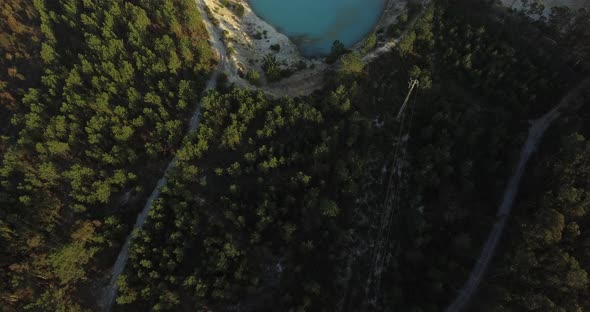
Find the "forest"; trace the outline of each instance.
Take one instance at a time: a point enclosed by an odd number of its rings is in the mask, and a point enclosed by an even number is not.
[[[205,82],[216,61],[206,41],[207,34],[192,1],[152,1],[141,4],[125,1],[11,1],[2,4],[3,16],[1,43],[2,47],[1,114],[2,129],[0,179],[0,306],[6,311],[79,311],[92,294],[92,288],[112,257],[104,257],[117,251],[120,238],[136,211],[132,198],[141,198],[157,177],[166,160],[179,145]]]
[[[116,311],[441,311],[452,301],[470,273],[486,237],[498,217],[495,213],[532,121],[553,108],[567,92],[590,72],[590,11],[557,8],[544,23],[497,7],[488,1],[442,0],[414,7],[391,28],[377,32],[401,33],[404,27],[411,27],[392,51],[365,65],[359,52],[340,51],[322,89],[304,97],[272,97],[259,90],[247,90],[224,84],[212,92],[202,92],[218,61],[198,9],[193,0],[128,1],[124,0],[82,1],[6,0],[1,6],[0,41],[0,311],[98,311],[97,300],[127,235],[134,231],[128,264],[117,282]],[[590,160],[588,92],[553,125],[529,164],[500,248],[469,311],[589,311],[589,255]],[[133,222],[171,159],[176,159],[142,229],[133,231]],[[198,130],[185,136],[191,118],[198,107],[201,114]],[[417,83],[404,114],[399,114],[413,78]]]
[[[550,133],[551,139],[541,149],[533,164],[522,195],[517,207],[517,213],[509,229],[510,240],[505,249],[506,257],[497,260],[497,264],[481,294],[482,300],[491,311],[533,310],[552,311],[584,311],[590,308],[590,301],[587,295],[589,279],[588,274],[590,261],[588,229],[588,215],[590,211],[589,190],[590,143],[588,139],[588,112],[586,107],[582,115],[569,117],[567,121],[561,123]],[[581,100],[587,102],[590,95]]]

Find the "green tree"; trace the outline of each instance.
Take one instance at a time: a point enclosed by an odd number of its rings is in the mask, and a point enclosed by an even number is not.
[[[347,52],[347,51],[344,45],[340,40],[337,40],[333,42],[330,53],[326,58],[326,62],[329,64],[336,62],[341,56]]]
[[[275,56],[271,54],[268,54],[264,56],[262,63],[262,67],[266,76],[268,81],[272,82],[277,81],[281,78],[281,70],[280,65],[277,60]]]

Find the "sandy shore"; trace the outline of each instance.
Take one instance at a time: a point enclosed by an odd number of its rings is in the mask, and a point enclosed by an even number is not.
[[[224,33],[223,40],[229,51],[231,51],[229,58],[235,64],[235,68],[240,72],[245,73],[252,70],[262,72],[262,60],[265,55],[269,54],[273,55],[284,68],[294,68],[299,64],[304,64],[308,66],[321,63],[321,60],[314,60],[305,58],[299,51],[298,47],[286,36],[278,31],[272,26],[257,16],[252,10],[248,2],[244,0],[238,1],[244,8],[244,15],[241,17],[228,8],[222,6],[220,0],[204,0],[204,2],[211,11],[214,17],[218,22],[217,27]],[[280,45],[280,51],[271,50],[271,45]]]
[[[229,8],[223,7],[220,0],[199,0],[208,8],[214,25],[209,25],[209,31],[219,32],[222,42],[214,42],[226,46],[227,61],[226,71],[230,83],[243,88],[256,88],[243,78],[246,73],[254,71],[262,73],[262,60],[267,53],[273,55],[284,68],[289,68],[294,72],[292,76],[282,79],[278,82],[268,83],[263,79],[262,84],[259,88],[269,95],[276,97],[285,96],[298,96],[307,95],[322,87],[324,83],[324,75],[331,66],[325,63],[323,59],[308,59],[301,54],[298,48],[288,37],[260,18],[255,14],[246,0],[237,0],[233,1],[242,5],[244,9],[242,17]],[[395,22],[398,16],[406,12],[407,0],[386,0],[383,12],[374,30],[385,29]],[[381,42],[372,54],[381,55],[380,51],[393,48],[393,42]],[[280,51],[271,50],[271,45],[280,45]],[[301,64],[305,64],[305,69],[295,69]],[[352,48],[357,49],[362,46],[362,42]]]

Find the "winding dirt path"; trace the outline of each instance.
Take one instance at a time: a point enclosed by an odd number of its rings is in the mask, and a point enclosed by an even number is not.
[[[488,236],[487,240],[483,247],[481,254],[470,274],[468,279],[459,291],[458,295],[452,303],[446,308],[446,312],[456,312],[463,311],[475,293],[481,281],[487,270],[496,250],[512,208],[527,164],[530,158],[537,148],[545,132],[550,126],[561,114],[560,110],[568,105],[583,92],[590,88],[590,78],[579,83],[564,96],[557,106],[540,118],[532,121],[528,137],[522,148],[520,159],[508,183],[501,203],[497,211],[497,220]]]

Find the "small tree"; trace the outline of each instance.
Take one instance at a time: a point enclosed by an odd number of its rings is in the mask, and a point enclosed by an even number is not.
[[[340,78],[350,77],[351,76],[355,76],[363,72],[364,68],[364,63],[361,56],[358,52],[354,52],[344,55],[342,58],[342,65],[339,71]]]
[[[410,32],[402,39],[400,41],[398,45],[399,51],[400,51],[402,55],[408,54],[413,52],[414,48],[414,43],[416,39],[416,33],[414,32]]]
[[[262,67],[269,81],[276,81],[280,79],[281,75],[281,71],[280,66],[275,56],[271,54],[267,54],[263,59],[263,63]]]
[[[376,46],[377,42],[377,35],[373,32],[366,38],[363,44],[363,46],[361,50],[363,54],[367,54],[370,51]]]
[[[260,74],[258,71],[254,70],[250,70],[246,75],[246,79],[253,85],[256,86],[260,86]]]
[[[326,199],[322,199],[320,202],[320,210],[322,215],[324,216],[331,217],[335,217],[339,215],[340,211],[340,210],[335,202],[331,200]]]
[[[328,63],[333,63],[338,60],[341,56],[347,52],[345,47],[343,43],[339,40],[337,40],[333,42],[333,43],[330,54],[327,56],[326,61]]]

